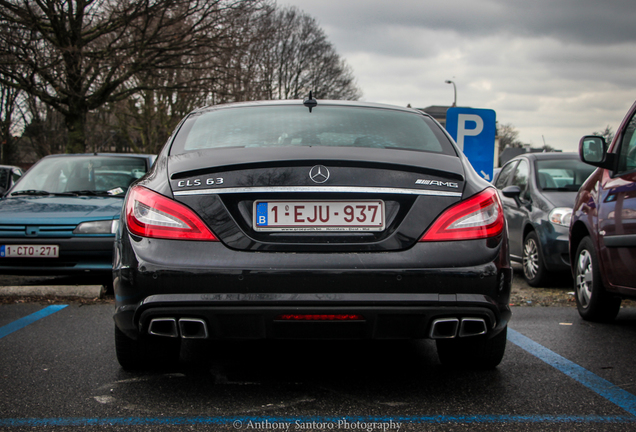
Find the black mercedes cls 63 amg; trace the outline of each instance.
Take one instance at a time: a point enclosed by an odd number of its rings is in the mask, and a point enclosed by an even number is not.
[[[505,351],[511,277],[506,224],[496,190],[479,176],[443,128],[429,116],[417,110],[377,104],[317,100],[310,97],[306,100],[239,103],[208,107],[194,111],[181,122],[161,152],[151,171],[128,191],[115,244],[113,275],[116,299],[115,338],[118,361],[124,369],[140,369],[178,361],[181,341],[188,339],[222,340],[227,339],[435,339],[440,363],[456,367],[493,368],[499,364]]]

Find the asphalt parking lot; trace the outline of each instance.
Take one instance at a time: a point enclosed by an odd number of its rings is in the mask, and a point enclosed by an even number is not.
[[[115,359],[112,320],[113,305],[111,299],[12,298],[0,306],[0,430],[27,430],[51,428],[58,430],[367,430],[633,430],[636,425],[636,372],[633,367],[636,309],[630,304],[621,310],[614,324],[596,324],[582,321],[568,299],[569,286],[565,280],[545,289],[543,297],[552,296],[556,299],[546,307],[517,281],[515,285],[520,306],[514,306],[506,356],[497,370],[484,372],[449,370],[440,365],[431,341],[363,342],[244,342],[184,345],[179,368],[141,373],[123,372]]]

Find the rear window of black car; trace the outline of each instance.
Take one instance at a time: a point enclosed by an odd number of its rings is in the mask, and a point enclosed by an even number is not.
[[[228,147],[247,147],[318,146],[378,148],[422,151],[455,155],[454,149],[438,125],[427,117],[415,113],[386,109],[333,106],[317,106],[310,113],[307,107],[301,106],[272,106],[240,107],[205,111],[192,114],[186,121],[179,132],[171,149],[171,155],[185,152]]]

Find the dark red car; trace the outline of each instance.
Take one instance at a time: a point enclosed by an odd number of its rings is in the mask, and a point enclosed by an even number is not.
[[[622,298],[636,297],[636,102],[626,116],[609,148],[602,136],[586,136],[581,139],[579,149],[581,160],[598,168],[581,187],[574,206],[570,230],[570,248],[571,266],[575,282],[576,300],[579,312],[584,319],[594,321],[611,321],[617,316]]]

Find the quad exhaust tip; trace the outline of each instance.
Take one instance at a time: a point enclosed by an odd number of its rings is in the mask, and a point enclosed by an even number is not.
[[[459,331],[459,337],[475,336],[480,335],[486,334],[487,330],[487,327],[484,319],[478,318],[462,318]]]
[[[207,339],[209,335],[206,322],[204,320],[196,318],[182,318],[178,320],[174,318],[153,318],[150,322],[148,330],[149,334],[157,336],[176,338],[180,337],[184,339]]]
[[[437,319],[433,321],[431,329],[430,336],[433,339],[443,339],[454,338],[456,337],[460,321],[456,318],[443,318],[441,319]]]
[[[207,326],[205,321],[201,319],[191,318],[183,318],[179,320],[179,327],[182,339],[208,339],[208,333]]]
[[[178,320],[174,318],[153,318],[150,322],[148,330],[149,334],[157,336],[176,338],[180,337],[184,339],[207,339],[209,335],[206,322],[202,319],[194,318],[182,318]],[[459,337],[467,337],[487,334],[487,326],[484,318],[465,317],[467,318],[443,318],[435,319],[432,324],[429,336],[432,339],[447,339]]]
[[[180,336],[177,329],[177,323],[176,319],[172,318],[156,318],[151,320],[148,330],[148,334],[159,336],[176,338]]]
[[[485,320],[481,318],[470,318],[442,318],[434,320],[431,326],[431,330],[429,335],[431,339],[448,339],[458,337],[466,337],[486,334],[487,330],[487,326]]]

